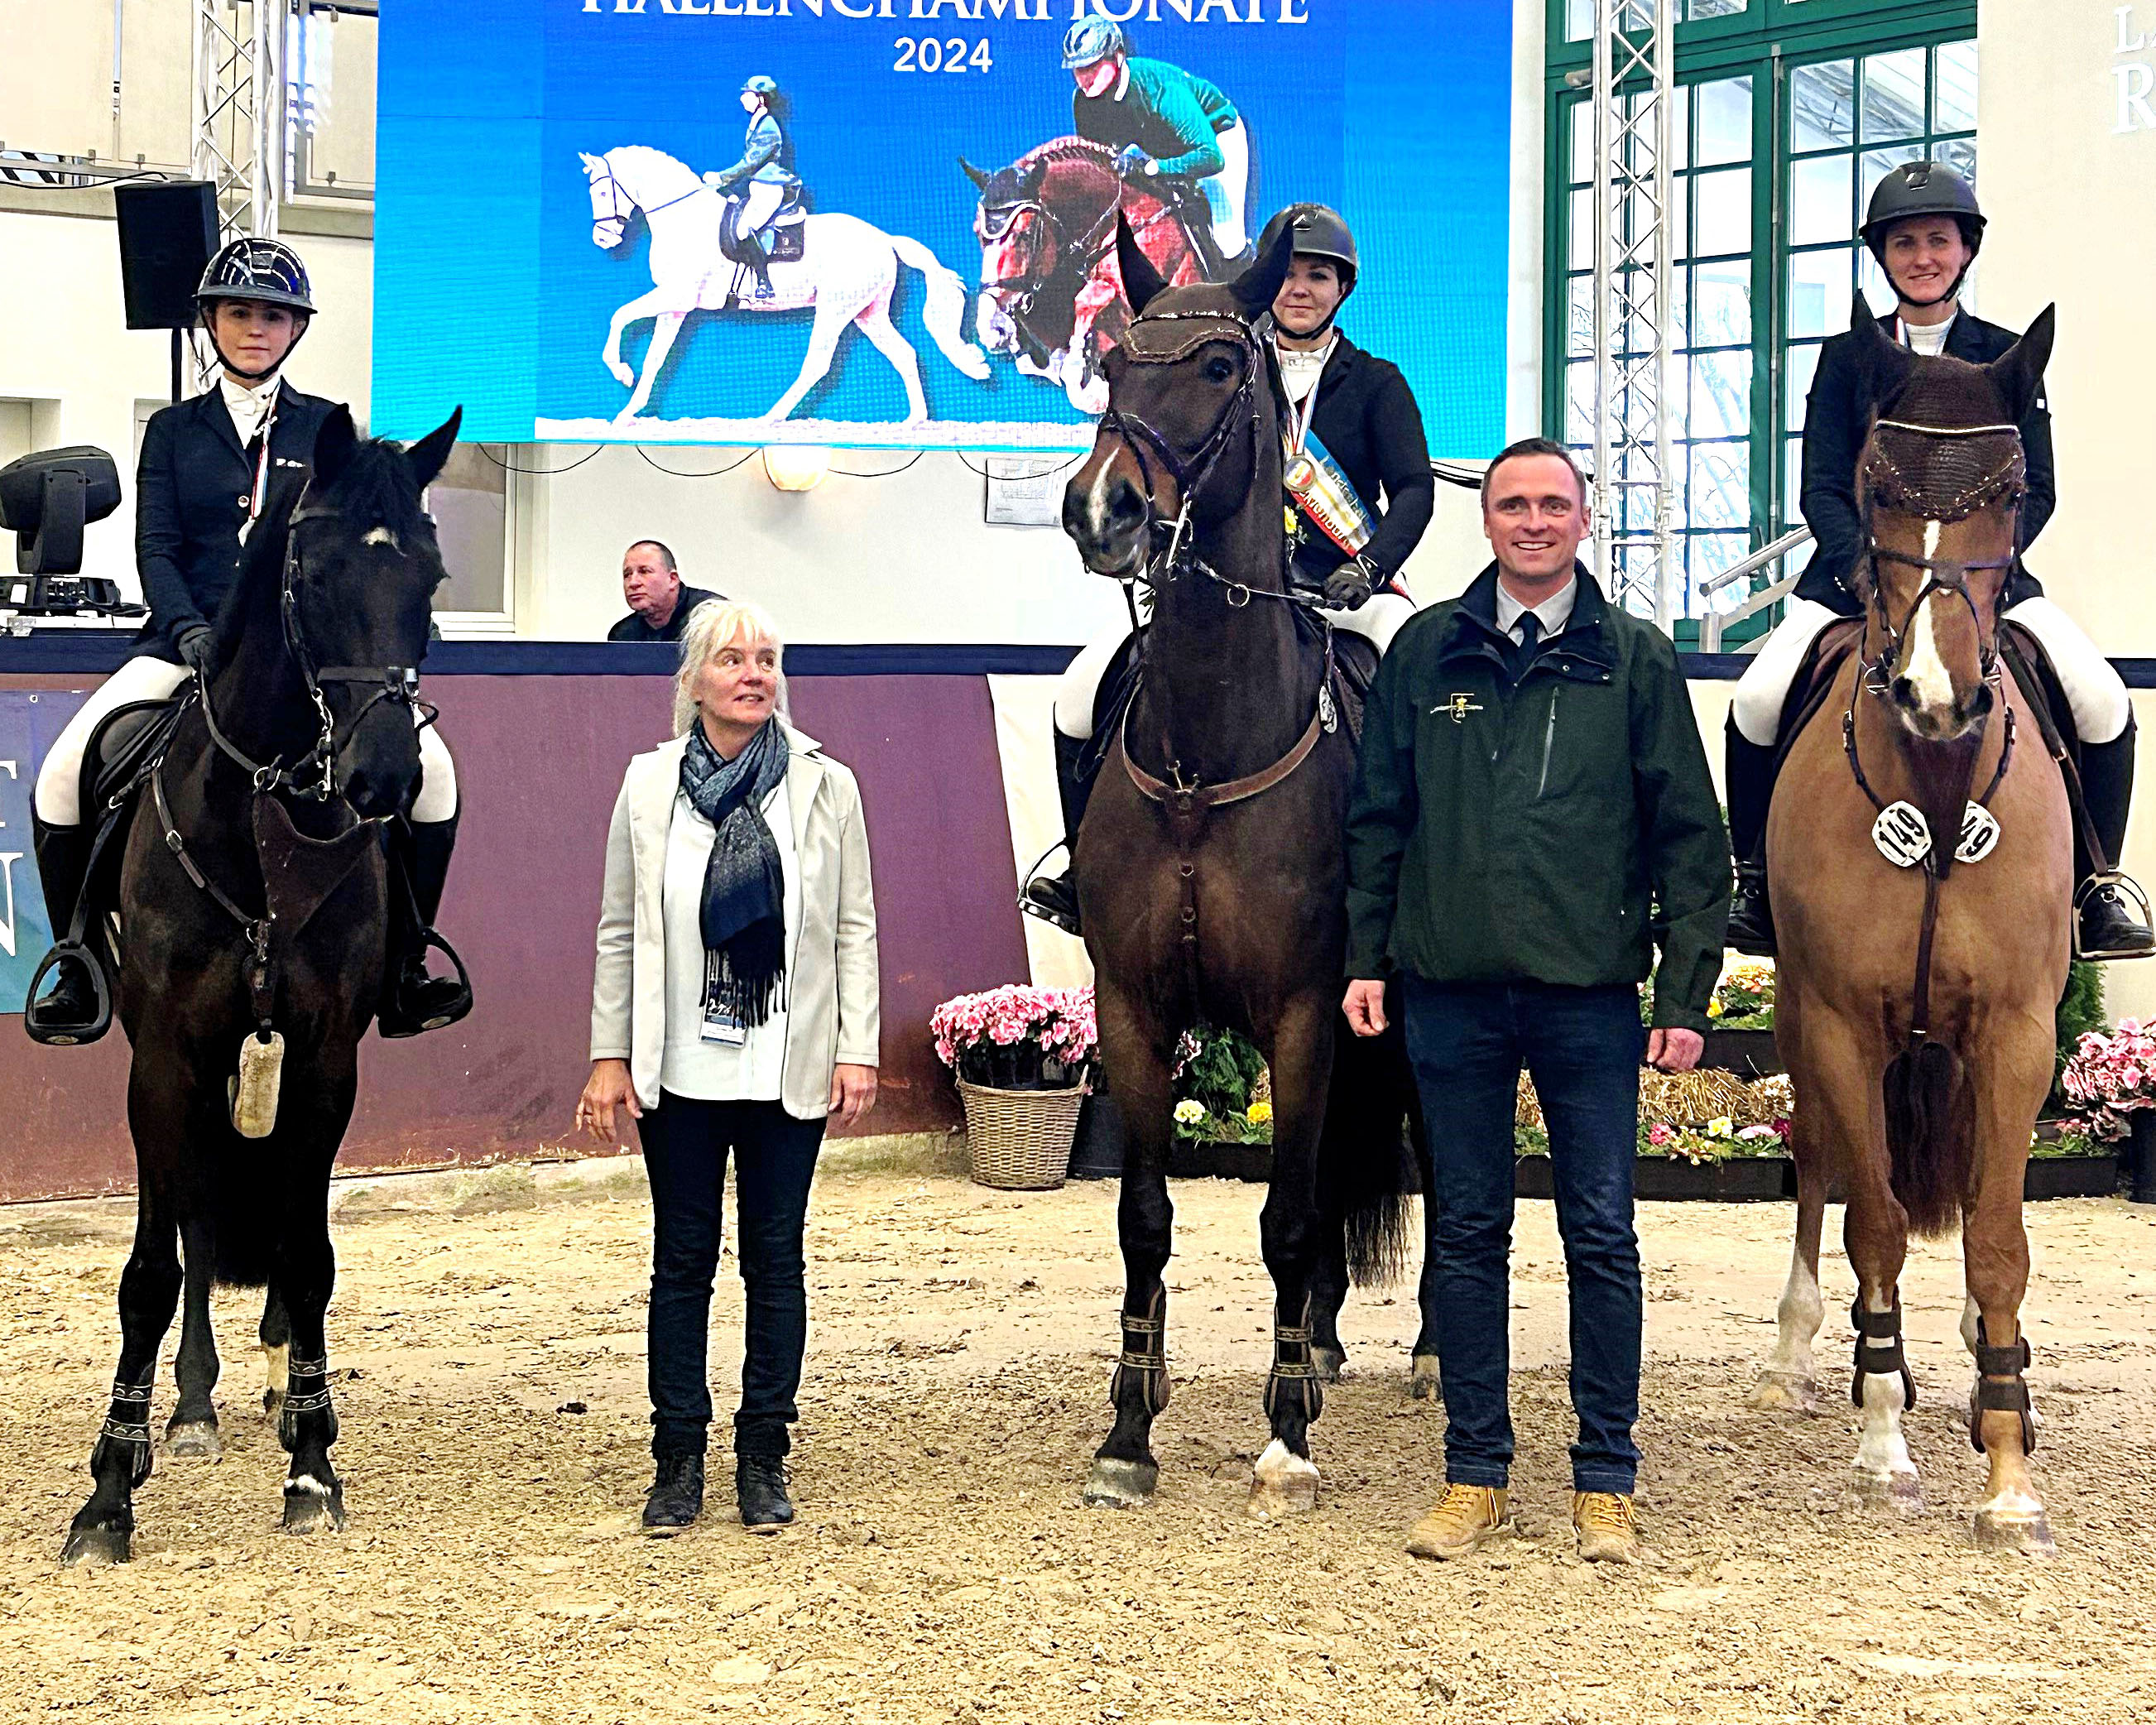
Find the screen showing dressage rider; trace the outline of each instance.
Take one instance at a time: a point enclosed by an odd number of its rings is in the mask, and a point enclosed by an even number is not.
[[[1074,24],[1064,40],[1062,64],[1074,76],[1073,127],[1077,136],[1116,151],[1116,169],[1124,178],[1140,180],[1164,198],[1180,203],[1194,236],[1200,238],[1209,277],[1229,275],[1255,256],[1244,225],[1250,152],[1247,131],[1235,105],[1213,83],[1163,61],[1132,56],[1120,24],[1096,16]],[[1208,220],[1199,220],[1191,203],[1202,201]],[[1194,200],[1176,197],[1183,187],[1195,190]]]
[[[1763,847],[1779,731],[1791,687],[1821,632],[1838,619],[1863,614],[1855,582],[1867,543],[1855,474],[1875,408],[1853,333],[1825,342],[1808,399],[1803,435],[1801,504],[1816,547],[1780,624],[1738,683],[1726,731],[1727,804],[1738,881],[1728,934],[1737,950],[1764,955],[1775,951]],[[2016,565],[2005,590],[2003,614],[2036,638],[2061,685],[2079,743],[2079,776],[2087,814],[2107,855],[2092,859],[2077,842],[2076,950],[2082,957],[2116,959],[2149,954],[2156,940],[2122,887],[2103,874],[2123,854],[2133,783],[2136,726],[2122,677],[2083,630],[2044,591],[2025,565]],[[1948,167],[1924,161],[1894,168],[1874,189],[1860,234],[1896,290],[1897,308],[1878,321],[1887,336],[1917,354],[1985,364],[2006,353],[2020,334],[1974,316],[1959,304],[1963,285],[1983,244],[1986,221],[1970,185]],[[2020,506],[2019,537],[2025,552],[2055,509],[2056,487],[2048,405],[2040,393],[2019,428],[2026,466],[2026,495]]]
[[[754,298],[767,300],[774,296],[768,273],[769,249],[762,237],[763,229],[800,191],[791,137],[785,123],[788,108],[787,99],[774,80],[759,74],[747,80],[739,94],[740,106],[750,118],[742,156],[731,167],[704,174],[705,182],[741,203],[734,219],[736,248],[755,279]]]
[[[243,548],[275,487],[309,475],[317,431],[334,404],[294,388],[282,372],[316,313],[308,275],[298,254],[279,240],[234,239],[210,260],[196,293],[199,317],[221,364],[218,381],[202,395],[162,408],[147,421],[137,471],[136,556],[150,616],[130,658],[86,700],[44,759],[33,802],[35,850],[57,947],[49,988],[27,1007],[25,1030],[43,1043],[95,1040],[110,1023],[92,981],[88,949],[66,942],[85,891],[96,824],[85,822],[80,784],[87,747],[106,717],[132,704],[163,702],[216,673],[218,613],[236,581]],[[410,883],[410,894],[393,891],[392,960],[379,1023],[384,1036],[409,1035],[453,1022],[470,1009],[470,993],[459,982],[427,975],[424,934],[435,919],[454,842],[459,807],[454,762],[434,725],[419,731],[423,784],[408,817],[390,822],[390,844]]]

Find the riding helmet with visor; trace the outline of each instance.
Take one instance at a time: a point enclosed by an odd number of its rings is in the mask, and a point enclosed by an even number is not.
[[[1353,290],[1360,267],[1354,239],[1343,218],[1335,210],[1321,203],[1306,202],[1290,204],[1276,213],[1265,224],[1255,249],[1259,256],[1266,254],[1284,227],[1292,223],[1295,230],[1293,254],[1325,258],[1337,265],[1342,281],[1342,301]]]
[[[224,245],[207,264],[194,296],[201,319],[220,361],[228,371],[252,383],[272,375],[291,354],[290,347],[278,367],[252,372],[234,365],[218,344],[213,313],[216,305],[222,301],[239,301],[285,307],[295,314],[297,326],[291,346],[295,347],[315,311],[309,278],[303,263],[293,249],[274,239],[244,236]]]
[[[748,78],[742,87],[741,94],[753,94],[767,100],[778,93],[779,86],[774,80],[766,75],[757,74]]]
[[[1944,164],[1927,161],[1901,165],[1887,174],[1874,188],[1859,234],[1882,269],[1886,267],[1886,240],[1890,229],[1900,221],[1927,216],[1946,216],[1954,219],[1974,259],[1981,248],[1986,222],[1973,189],[1963,175]],[[1940,299],[1951,299],[1958,294],[1965,269]]]
[[[1064,39],[1061,61],[1064,69],[1070,70],[1093,64],[1114,54],[1127,53],[1127,39],[1117,22],[1096,16],[1086,18],[1072,26]]]

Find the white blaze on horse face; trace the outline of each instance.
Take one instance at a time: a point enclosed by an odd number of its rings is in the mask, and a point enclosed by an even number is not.
[[[386,546],[393,550],[398,549],[398,542],[393,532],[386,526],[377,526],[363,536],[363,543],[371,546]]]
[[[1902,672],[1912,688],[1918,710],[1944,721],[1950,715],[1953,702],[1953,675],[1939,655],[1933,623],[1933,606],[1941,595],[1933,594],[1917,604]],[[1938,521],[1926,521],[1923,554],[1928,560],[1936,557],[1943,527]]]

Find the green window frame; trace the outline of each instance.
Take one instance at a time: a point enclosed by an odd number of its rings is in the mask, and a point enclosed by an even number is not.
[[[1840,0],[1676,0],[1676,74],[1681,99],[1674,117],[1672,320],[1672,477],[1679,489],[1680,643],[1697,639],[1697,585],[1799,521],[1794,452],[1818,342],[1845,325],[1849,295],[1830,305],[1836,265],[1882,310],[1890,300],[1875,267],[1852,238],[1858,200],[1886,167],[1936,150],[1965,164],[1973,162],[1975,4]],[[1592,452],[1591,323],[1592,181],[1591,44],[1567,33],[1592,16],[1592,0],[1548,0],[1543,423],[1546,434]],[[1838,239],[1830,234],[1835,168],[1846,179],[1848,216]],[[1847,84],[1846,139],[1835,131],[1830,98],[1837,76]],[[1763,616],[1730,632],[1732,645],[1769,626]],[[1713,602],[1727,608],[1745,596],[1732,590]],[[1867,112],[1889,121],[1883,131],[1866,127]]]

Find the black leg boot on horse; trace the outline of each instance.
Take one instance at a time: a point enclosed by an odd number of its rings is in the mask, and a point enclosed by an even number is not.
[[[2125,840],[2133,780],[2137,725],[2131,717],[2120,737],[2105,744],[2082,744],[2079,770],[2088,819],[2106,854],[2102,859],[2087,857],[2086,841],[2076,844],[2077,905],[2076,952],[2084,958],[2112,960],[2145,957],[2156,950],[2156,936],[2152,936],[2146,900],[2137,886],[2116,872]]]
[[[1053,733],[1060,801],[1065,825],[1065,836],[1060,847],[1074,857],[1076,838],[1090,796],[1095,773],[1086,769],[1091,748],[1088,741],[1070,738],[1059,731]],[[1026,882],[1019,903],[1021,910],[1075,937],[1082,933],[1076,893],[1071,880],[1069,863],[1061,875],[1044,874],[1037,868]]]
[[[95,847],[96,830],[90,826],[49,826],[33,813],[33,844],[55,946],[41,966],[25,1008],[24,1029],[33,1040],[53,1045],[74,1045],[96,1040],[109,1029],[111,1015],[110,999],[97,961],[87,947],[69,936],[85,886]],[[39,994],[39,984],[49,973],[52,985]]]
[[[1773,917],[1768,893],[1764,840],[1774,783],[1776,748],[1753,743],[1741,733],[1732,717],[1725,723],[1725,788],[1732,852],[1736,860],[1736,884],[1727,937],[1728,946],[1748,955],[1772,957],[1775,951]]]
[[[455,840],[458,817],[439,822],[393,821],[385,828],[393,876],[401,876],[407,890],[400,891],[393,878],[391,897],[391,941],[384,999],[379,1014],[379,1033],[386,1039],[408,1037],[454,1024],[470,1013],[474,999],[462,962],[434,928]],[[454,977],[439,978],[429,974],[426,957],[430,948],[443,952],[456,970]]]

